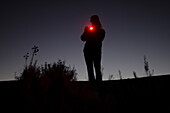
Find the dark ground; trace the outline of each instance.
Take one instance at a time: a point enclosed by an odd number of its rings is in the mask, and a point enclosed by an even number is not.
[[[6,81],[0,82],[0,112],[3,113],[15,112],[16,113],[112,113],[116,111],[123,112],[123,111],[132,112],[138,112],[145,111],[145,112],[149,110],[153,112],[153,111],[162,110],[160,112],[169,111],[170,107],[170,92],[169,94],[170,86],[170,75],[163,75],[161,76],[156,76],[140,78],[132,79],[116,80],[108,81],[104,81],[99,85],[95,84],[91,84],[86,81],[82,81],[72,82],[66,85],[65,84],[65,88],[61,87],[59,91],[55,91],[56,88],[52,87],[45,88],[43,87],[40,91],[40,88],[34,88],[30,90],[26,90],[22,83],[18,81]]]

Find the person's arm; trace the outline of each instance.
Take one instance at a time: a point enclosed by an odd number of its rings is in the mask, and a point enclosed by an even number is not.
[[[84,41],[88,40],[87,39],[87,33],[88,27],[85,27],[84,32],[81,36],[81,40]]]
[[[81,36],[81,40],[84,41],[86,41],[86,36],[85,31]]]
[[[100,40],[103,41],[105,37],[105,30],[103,29],[101,29],[100,36]]]

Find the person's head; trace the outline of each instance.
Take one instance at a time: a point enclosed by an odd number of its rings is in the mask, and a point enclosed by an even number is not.
[[[92,17],[91,15],[90,21],[92,24],[93,25],[97,27],[101,28],[102,26],[100,22],[99,17],[97,15],[93,15]]]

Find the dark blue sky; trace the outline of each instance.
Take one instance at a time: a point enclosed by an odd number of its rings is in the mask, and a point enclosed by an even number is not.
[[[170,51],[169,53],[170,47],[170,14],[170,2],[167,0],[114,0],[89,0],[84,1],[78,0],[56,0],[50,1],[36,0],[38,1],[22,0],[9,0],[5,1],[0,1],[0,64],[0,80],[10,79],[14,79],[14,73],[19,74],[22,70],[25,62],[23,56],[26,52],[31,52],[31,48],[36,44],[40,50],[36,58],[38,61],[38,65],[44,64],[44,62],[52,63],[57,61],[59,59],[66,60],[67,65],[75,66],[77,70],[79,80],[87,80],[86,68],[83,55],[83,49],[84,43],[79,40],[85,26],[89,25],[89,19],[91,15],[95,14],[99,15],[101,21],[104,29],[106,30],[106,36],[103,45],[103,50],[102,65],[104,68],[104,79],[108,79],[109,74],[113,74],[115,78],[119,78],[118,74],[118,70],[121,70],[123,79],[133,77],[132,72],[136,71],[138,77],[146,76],[144,69],[143,56],[146,55],[151,71],[153,68],[156,74],[161,74],[170,73]]]

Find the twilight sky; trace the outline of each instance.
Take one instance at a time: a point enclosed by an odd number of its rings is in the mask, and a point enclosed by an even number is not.
[[[83,50],[84,44],[80,39],[80,38],[85,26],[89,25],[89,18],[94,14],[99,15],[102,25],[106,32],[106,36],[103,45],[102,65],[104,68],[104,79],[108,79],[109,74],[113,74],[114,78],[119,78],[118,74],[118,70],[121,70],[123,78],[129,78],[133,77],[133,71],[136,71],[137,75],[141,77],[146,76],[144,69],[143,57],[146,55],[151,70],[154,69],[155,75],[160,74],[165,74],[170,73],[170,6],[170,2],[167,0],[104,0],[52,0],[54,1],[47,0],[33,0],[35,1],[27,0],[1,0],[0,3],[0,80],[14,79],[14,73],[21,74],[25,61],[23,57],[27,52],[31,52],[31,48],[36,44],[40,50],[35,58],[38,59],[38,65],[44,64],[46,62],[51,63],[55,62],[59,59],[66,60],[66,64],[76,68],[79,80],[88,80],[87,76],[86,67],[83,55]]]

